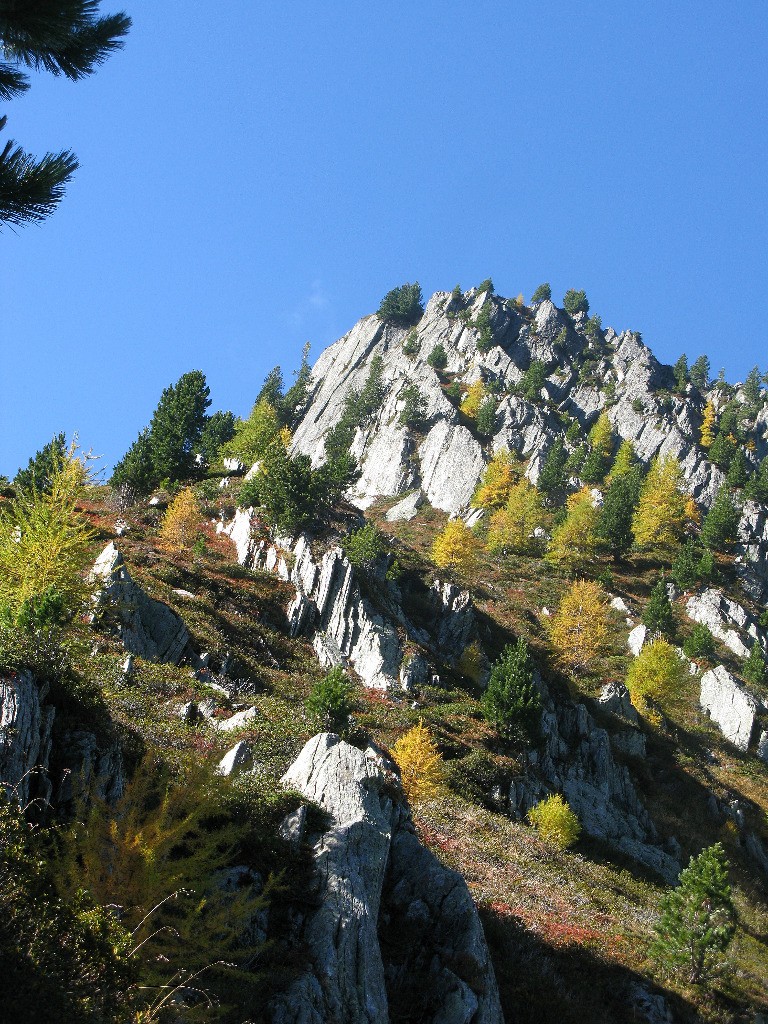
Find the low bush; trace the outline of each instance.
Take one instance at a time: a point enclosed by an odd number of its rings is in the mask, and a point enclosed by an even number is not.
[[[574,845],[578,840],[581,833],[581,826],[577,816],[560,794],[553,794],[540,802],[528,812],[528,820],[544,842],[559,849],[564,850]]]

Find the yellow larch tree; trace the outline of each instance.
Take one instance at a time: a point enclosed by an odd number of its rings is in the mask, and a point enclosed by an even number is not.
[[[626,475],[638,462],[634,447],[631,440],[625,439],[620,445],[615,459],[609,473],[608,480],[614,480]]]
[[[587,580],[577,580],[569,586],[549,624],[550,642],[559,661],[566,667],[575,671],[584,671],[606,651],[609,636],[607,595],[597,583]]]
[[[546,520],[546,515],[541,494],[527,479],[522,478],[511,488],[506,503],[491,516],[487,538],[487,547],[493,553],[529,553],[540,547],[540,542],[533,535],[535,530],[543,528]]]
[[[401,773],[402,786],[407,798],[412,802],[430,798],[438,793],[444,779],[444,763],[438,749],[428,730],[421,721],[398,739],[392,750],[392,756]]]
[[[168,508],[163,520],[160,530],[160,538],[173,550],[189,550],[198,538],[202,529],[204,520],[198,500],[191,487],[187,487],[179,493]]]
[[[609,418],[606,412],[602,412],[589,433],[589,441],[593,450],[597,452],[606,459],[610,457],[613,445],[613,429]]]
[[[639,501],[632,520],[632,530],[638,549],[664,554],[673,550],[683,536],[689,512],[689,496],[685,488],[685,480],[679,462],[672,456],[654,459],[641,489]]]
[[[703,420],[700,432],[700,445],[704,448],[709,448],[715,439],[714,428],[716,417],[716,412],[713,402],[708,400],[703,411]]]
[[[481,544],[464,522],[460,518],[448,522],[443,530],[434,541],[432,548],[432,559],[439,568],[448,568],[460,572],[468,573],[474,568],[481,548]]]
[[[485,387],[482,380],[478,380],[468,387],[467,393],[460,405],[460,411],[466,416],[471,419],[476,419],[480,407],[486,395]]]
[[[548,563],[571,571],[592,563],[596,557],[599,549],[599,539],[596,532],[599,516],[593,496],[587,487],[568,497],[566,518],[554,531],[545,559]]]
[[[645,714],[648,710],[648,701],[663,702],[680,690],[686,675],[685,663],[673,645],[663,638],[659,638],[644,646],[629,668],[626,683],[628,689],[637,708]]]
[[[473,505],[490,510],[501,508],[506,502],[512,488],[520,477],[521,468],[519,463],[507,447],[502,447],[495,453],[487,467],[473,498]]]

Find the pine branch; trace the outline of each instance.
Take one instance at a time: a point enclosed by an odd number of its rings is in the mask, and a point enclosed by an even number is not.
[[[63,151],[57,154],[48,153],[39,161],[9,140],[0,154],[0,222],[15,225],[41,221],[53,212],[63,196],[65,183],[69,180],[78,166],[77,157],[70,151]]]
[[[29,88],[29,83],[25,75],[9,65],[5,64],[0,64],[0,99],[5,100],[10,100],[20,95]]]

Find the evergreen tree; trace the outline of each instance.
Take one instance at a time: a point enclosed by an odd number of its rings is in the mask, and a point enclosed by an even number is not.
[[[508,644],[492,667],[488,686],[483,697],[483,709],[486,718],[503,738],[510,739],[524,737],[530,740],[537,737],[541,718],[542,704],[540,695],[534,681],[534,675],[527,644],[522,637],[513,644]]]
[[[206,417],[198,446],[199,451],[209,465],[214,462],[223,446],[233,438],[235,433],[236,419],[233,413],[229,411],[218,411]]]
[[[702,392],[706,391],[709,385],[710,369],[710,362],[706,355],[700,355],[691,366],[689,372],[689,380]]]
[[[343,736],[348,733],[351,708],[351,700],[352,686],[341,667],[336,666],[329,671],[325,677],[314,684],[306,702],[307,709],[320,720],[322,727]]]
[[[672,605],[669,599],[665,582],[662,577],[651,591],[650,599],[644,611],[642,618],[643,623],[651,633],[659,633],[664,634],[668,637],[674,637],[676,627]]]
[[[745,487],[749,478],[749,472],[747,460],[742,451],[738,449],[731,460],[726,477],[726,481],[729,487],[733,489],[741,489]]]
[[[598,483],[602,481],[608,469],[613,446],[613,433],[611,424],[607,414],[603,411],[589,433],[590,450],[581,470],[582,479],[588,483]]]
[[[49,0],[38,2],[5,2],[0,5],[0,50],[6,63],[0,63],[0,99],[8,100],[24,93],[29,87],[29,80],[19,67],[39,69],[77,81],[91,74],[110,54],[123,45],[121,39],[129,31],[130,19],[122,13],[98,18],[98,0],[68,0],[56,3]],[[41,221],[55,210],[64,193],[64,187],[78,166],[77,157],[68,150],[37,159],[9,140],[0,152],[0,222],[15,226]],[[0,131],[6,125],[6,117],[0,117]]]
[[[763,458],[760,463],[755,473],[749,478],[744,491],[745,498],[754,501],[768,504],[768,459]]]
[[[541,360],[533,359],[517,385],[517,390],[519,394],[527,400],[533,403],[541,402],[541,392],[546,379],[546,369],[545,365]]]
[[[397,421],[402,425],[417,428],[422,427],[426,419],[426,402],[424,396],[415,384],[406,384],[398,399],[404,404]]]
[[[302,351],[302,360],[294,382],[285,394],[281,404],[281,419],[292,431],[296,428],[304,411],[307,401],[312,372],[309,363],[310,342],[306,342]]]
[[[593,498],[588,489],[584,488],[568,498],[566,518],[553,532],[551,542],[544,559],[549,563],[573,571],[585,567],[595,561],[599,547],[597,528],[600,513],[595,507]]]
[[[418,282],[397,287],[388,292],[381,301],[378,311],[378,315],[383,321],[406,327],[416,323],[421,317],[424,311],[422,292]]]
[[[714,659],[715,653],[715,644],[713,635],[707,626],[696,622],[683,644],[683,653],[689,658],[710,661]]]
[[[741,510],[728,487],[725,483],[719,490],[711,508],[704,519],[701,531],[701,540],[708,547],[715,550],[725,550],[732,544],[736,537],[737,530],[741,515]]]
[[[689,373],[687,357],[684,352],[676,362],[673,367],[673,371],[675,378],[677,391],[681,393],[685,393],[689,377]]]
[[[447,365],[448,360],[446,351],[444,345],[439,341],[432,349],[427,358],[427,363],[437,370],[443,370]]]
[[[723,469],[727,470],[732,460],[738,449],[737,441],[734,435],[723,430],[722,425],[709,449],[709,456],[710,460]]]
[[[250,466],[263,458],[268,448],[276,438],[280,430],[280,421],[277,411],[267,398],[263,397],[255,403],[247,420],[241,420],[236,423],[233,436],[224,448],[224,454],[238,459],[246,465]]]
[[[589,303],[584,290],[578,290],[570,289],[564,294],[563,307],[569,315],[574,316],[578,313],[582,312],[586,313],[589,309]]]
[[[565,468],[568,473],[574,476],[579,476],[589,453],[589,448],[587,443],[583,442],[574,449],[569,456],[566,462]]]
[[[276,411],[280,409],[284,397],[283,392],[284,384],[282,371],[279,365],[269,371],[255,400],[255,405],[262,401],[268,402]]]
[[[270,522],[279,532],[293,533],[313,521],[320,510],[329,502],[332,492],[332,487],[327,466],[313,471],[310,457],[303,455],[289,456],[282,440],[279,436],[268,447],[263,457],[259,473],[241,490],[240,503],[258,503],[265,508]]]
[[[768,675],[765,661],[759,641],[755,640],[753,643],[748,656],[742,668],[742,674],[747,681],[759,685],[765,682]]]
[[[115,488],[127,493],[129,500],[135,495],[147,495],[159,481],[155,470],[152,453],[152,447],[149,427],[145,427],[140,433],[138,437],[126,454],[116,465],[109,483]]]
[[[642,469],[638,464],[626,471],[616,475],[616,466],[612,471],[610,485],[605,493],[596,528],[598,538],[604,542],[616,560],[630,550],[633,541],[632,524],[642,485]]]
[[[492,396],[487,396],[481,404],[478,410],[476,418],[476,429],[478,434],[482,437],[489,437],[494,434],[496,428],[497,412],[496,399]]]
[[[556,437],[546,457],[536,484],[546,497],[549,504],[555,504],[560,501],[567,487],[567,476],[565,470],[568,457],[565,448],[565,443],[562,437]]]
[[[663,554],[675,548],[683,533],[688,513],[688,498],[684,489],[684,478],[679,462],[672,456],[654,459],[641,489],[637,508],[633,517],[632,528],[636,544],[638,548]]]
[[[56,473],[60,471],[65,461],[67,451],[64,433],[59,433],[30,459],[26,469],[19,469],[14,480],[16,487],[22,490],[32,490],[49,493]]]
[[[549,283],[543,283],[537,287],[532,296],[531,301],[532,305],[548,300],[551,300],[551,288]]]
[[[677,887],[668,891],[662,899],[660,907],[661,915],[655,927],[657,937],[652,948],[652,953],[668,971],[682,973],[689,984],[699,984],[707,980],[717,967],[735,932],[735,914],[728,877],[729,865],[722,845],[718,843],[705,849],[696,857],[692,857],[687,868],[681,872]]]
[[[754,408],[760,404],[761,398],[761,375],[758,366],[754,366],[748,375],[742,388],[742,392],[749,407]]]
[[[671,573],[673,580],[680,589],[684,591],[689,590],[699,582],[707,580],[711,575],[713,568],[713,562],[711,554],[701,549],[693,539],[689,538],[681,547],[672,564]]]

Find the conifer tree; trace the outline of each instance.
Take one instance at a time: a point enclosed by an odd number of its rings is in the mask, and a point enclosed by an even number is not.
[[[168,508],[163,519],[160,531],[160,537],[173,550],[190,550],[200,535],[204,522],[201,508],[192,488],[188,487],[180,491]]]
[[[303,347],[301,363],[294,382],[284,395],[281,405],[281,421],[293,431],[297,426],[306,405],[311,379],[311,369],[309,362],[310,343],[306,342]]]
[[[488,395],[482,402],[478,410],[476,418],[476,429],[478,434],[482,437],[489,437],[494,434],[496,428],[497,416],[497,405],[496,400],[492,395]]]
[[[730,463],[726,477],[726,481],[729,488],[736,489],[741,489],[745,487],[749,478],[749,473],[747,461],[741,449],[738,449],[735,453]]]
[[[747,681],[759,685],[765,682],[768,675],[766,668],[766,664],[759,641],[755,640],[752,645],[749,654],[742,667],[742,674]]]
[[[531,298],[531,304],[533,305],[551,299],[551,288],[549,283],[543,283],[536,288]]]
[[[603,412],[589,432],[590,450],[581,471],[582,478],[588,483],[598,483],[602,481],[608,469],[613,445],[613,431],[607,413]]]
[[[536,738],[541,718],[542,703],[539,692],[535,685],[533,671],[527,644],[523,638],[519,638],[515,644],[508,644],[492,667],[488,686],[483,697],[483,706],[485,717],[505,739],[511,739],[521,736],[531,739]]]
[[[722,424],[715,438],[709,448],[709,456],[710,460],[723,469],[728,469],[732,460],[738,449],[737,439],[734,434],[723,428]]]
[[[593,562],[599,550],[599,539],[597,531],[599,513],[595,506],[593,497],[587,487],[568,497],[566,518],[553,532],[551,542],[545,557],[547,562],[570,571],[585,567]]]
[[[674,637],[676,627],[672,605],[669,599],[665,582],[662,577],[652,589],[649,601],[643,613],[642,619],[643,623],[651,633],[659,633],[664,634],[668,637]]]
[[[689,380],[702,392],[706,391],[709,385],[710,367],[710,362],[706,355],[700,355],[691,366],[689,372]]]
[[[638,464],[625,471],[621,470],[617,475],[614,467],[609,486],[605,493],[596,528],[597,536],[606,546],[614,558],[618,559],[629,551],[633,543],[632,523],[642,484],[642,469]]]
[[[350,700],[352,687],[342,668],[336,665],[322,679],[315,683],[306,701],[307,709],[321,721],[323,727],[344,737],[348,733],[350,713],[352,709]]]
[[[40,69],[77,81],[91,74],[112,53],[123,45],[122,40],[130,26],[130,19],[122,13],[98,18],[98,0],[69,0],[57,2],[5,2],[0,5],[0,51],[4,60],[0,65],[0,99],[8,100],[24,93],[29,87],[29,80],[19,67]],[[47,154],[39,161],[10,139],[0,151],[0,222],[15,226],[42,221],[53,212],[64,194],[64,187],[78,166],[77,158],[70,150]],[[6,117],[0,117],[0,131],[6,125]]]
[[[517,385],[517,390],[519,394],[530,402],[536,403],[541,401],[541,392],[546,379],[546,368],[544,363],[537,359],[533,359]]]
[[[556,437],[544,461],[537,483],[538,487],[546,497],[548,504],[555,504],[559,502],[567,487],[567,475],[565,469],[568,458],[565,448],[565,443],[562,437]]]
[[[764,458],[761,461],[755,473],[749,478],[744,491],[744,497],[750,500],[768,504],[768,459]]]
[[[542,841],[561,850],[565,850],[576,843],[581,833],[581,826],[576,814],[560,794],[553,794],[540,802],[528,812],[528,819],[537,832]]]
[[[716,420],[716,414],[713,402],[711,400],[706,403],[703,413],[703,418],[700,433],[700,446],[706,449],[710,448],[714,440],[714,427]]]
[[[229,411],[219,411],[207,417],[203,429],[198,446],[199,450],[209,465],[214,462],[223,446],[233,438],[237,422],[233,413]]]
[[[409,801],[414,802],[437,795],[444,780],[444,763],[437,746],[426,728],[421,721],[400,737],[392,749],[392,756],[400,770],[403,790]]]
[[[30,459],[26,469],[19,469],[14,480],[15,485],[20,489],[50,492],[52,481],[56,473],[62,469],[66,456],[66,445],[64,433],[59,433]]]
[[[687,517],[688,496],[685,491],[684,478],[679,462],[671,456],[654,459],[641,489],[637,508],[633,517],[632,528],[637,548],[665,555],[673,550],[683,534]]]
[[[685,392],[688,382],[688,363],[686,354],[684,352],[676,362],[673,367],[673,371],[675,378],[677,391],[681,393]]]
[[[739,522],[741,517],[741,510],[734,498],[727,484],[722,484],[709,511],[706,515],[702,524],[701,535],[702,542],[708,547],[715,550],[726,550],[735,540]]]
[[[545,520],[545,513],[540,493],[524,476],[511,488],[505,505],[491,516],[486,544],[492,553],[529,553],[535,551],[541,543],[533,536],[535,530],[543,528]]]
[[[627,676],[626,685],[636,706],[642,711],[647,711],[649,699],[656,702],[662,702],[676,693],[684,681],[685,675],[685,666],[676,649],[665,638],[657,638],[644,646],[630,666]]]
[[[485,388],[482,380],[478,380],[469,386],[466,395],[462,401],[460,407],[460,411],[471,420],[476,418],[480,407],[485,397]]]
[[[512,488],[520,476],[520,466],[507,447],[502,447],[493,456],[486,469],[479,485],[473,498],[473,505],[490,510],[498,509],[505,504]]]
[[[742,387],[742,392],[749,407],[753,408],[759,405],[761,397],[761,374],[758,366],[754,366],[748,375]]]
[[[551,644],[559,661],[568,668],[577,671],[587,670],[599,656],[606,652],[608,640],[608,604],[606,594],[598,584],[592,581],[580,580],[574,582],[564,596],[551,620],[549,630]]]
[[[652,947],[652,953],[668,971],[681,973],[689,984],[700,984],[708,979],[716,969],[735,932],[735,914],[728,877],[729,865],[722,845],[718,843],[705,849],[696,857],[691,857],[688,867],[681,872],[677,887],[668,891],[660,903],[661,916],[655,927],[657,937]]]
[[[711,553],[702,550],[693,539],[689,538],[679,550],[672,565],[671,574],[674,581],[681,590],[689,590],[699,582],[708,579],[714,569]]]
[[[460,573],[467,574],[471,572],[475,566],[480,548],[480,543],[462,519],[455,519],[448,522],[443,530],[436,538],[432,547],[432,559],[438,567],[451,569]]]
[[[638,461],[632,441],[627,438],[621,442],[615,459],[611,467],[609,477],[611,481],[615,480],[631,471],[634,467],[638,465]]]

